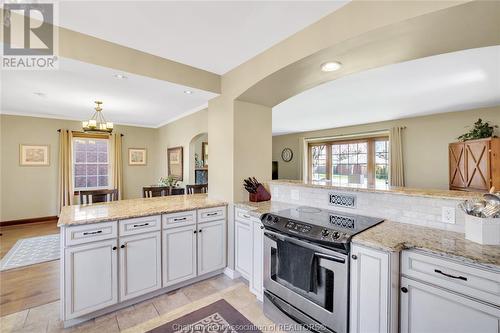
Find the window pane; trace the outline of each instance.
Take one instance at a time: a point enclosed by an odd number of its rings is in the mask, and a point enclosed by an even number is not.
[[[93,163],[97,162],[97,152],[87,152],[87,163]]]
[[[349,151],[350,153],[354,153],[357,152],[357,143],[353,143],[355,144],[349,144]]]
[[[342,144],[340,147],[340,152],[343,154],[347,154],[349,151],[348,147],[350,147],[346,144]]]
[[[357,162],[357,155],[355,154],[349,154],[348,156],[348,160],[349,164],[356,164]]]
[[[378,185],[384,185],[388,184],[388,166],[386,165],[376,165],[375,169],[376,183]]]
[[[75,139],[74,144],[74,150],[77,151],[85,151],[86,149],[86,142],[85,140]]]
[[[339,154],[340,152],[340,145],[332,145],[332,153],[335,154]]]
[[[342,154],[339,156],[339,160],[340,164],[347,164],[348,162],[348,155],[346,154]]]
[[[358,163],[367,163],[367,154],[358,154],[357,157]]]
[[[90,176],[88,177],[87,178],[87,187],[97,187],[97,176]]]
[[[108,155],[106,152],[102,153],[104,152],[99,152],[98,155],[98,162],[103,163],[107,163]]]
[[[86,187],[86,177],[75,177],[75,187],[78,188]]]
[[[311,171],[313,180],[326,180],[326,145],[320,146],[311,146],[312,160],[312,169]]]
[[[86,166],[83,164],[78,164],[80,165],[75,165],[74,172],[75,172],[75,176],[85,176],[86,174]]]
[[[108,185],[108,177],[106,176],[99,176],[98,178],[98,182],[99,182],[98,186],[103,187],[109,186]]]
[[[107,152],[108,145],[107,140],[97,140],[96,142],[97,150],[100,152]]]
[[[387,152],[387,141],[375,141],[375,151],[378,152]]]
[[[368,144],[365,142],[363,143],[358,143],[358,153],[367,153],[367,148]]]
[[[97,175],[97,165],[95,164],[88,164],[86,165],[87,169],[87,175]]]
[[[86,152],[84,151],[79,151],[75,152],[75,162],[78,163],[85,163],[86,157]]]
[[[106,164],[101,164],[99,165],[98,166],[98,175],[104,176],[102,175],[108,175],[108,165]]]
[[[388,154],[386,153],[376,153],[375,163],[378,164],[387,164],[388,162]]]
[[[87,146],[86,150],[89,151],[96,152],[97,150],[97,144],[96,140],[88,140],[87,142]]]

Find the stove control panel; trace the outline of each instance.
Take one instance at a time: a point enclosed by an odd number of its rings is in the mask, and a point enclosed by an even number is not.
[[[294,232],[307,233],[311,231],[312,227],[309,225],[296,222],[289,220],[286,224],[285,226],[289,231]]]

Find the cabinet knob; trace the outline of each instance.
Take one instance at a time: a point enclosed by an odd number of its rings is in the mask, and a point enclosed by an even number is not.
[[[202,231],[202,229],[199,229],[201,230],[197,231],[201,233]]]
[[[260,226],[260,229],[264,229],[264,226]]]
[[[401,290],[403,293],[408,293],[408,289],[406,287],[402,287]]]
[[[357,260],[358,259],[357,255],[353,254],[352,256],[351,254],[351,258],[354,260]]]
[[[197,232],[197,230],[194,230],[193,233],[196,234]]]
[[[117,247],[115,246],[111,249],[113,250],[117,250]]]
[[[122,248],[122,249],[126,247],[125,244],[121,245],[120,248]]]

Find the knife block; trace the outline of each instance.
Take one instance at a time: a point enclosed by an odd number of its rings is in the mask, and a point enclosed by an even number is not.
[[[255,193],[249,193],[249,201],[254,202],[258,202],[267,201],[271,199],[271,195],[269,193],[264,187],[263,185],[259,185],[257,188],[257,192]]]

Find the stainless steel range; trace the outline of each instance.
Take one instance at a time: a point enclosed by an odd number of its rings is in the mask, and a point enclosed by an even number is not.
[[[333,332],[342,333],[348,331],[349,283],[349,263],[350,241],[354,235],[383,221],[383,219],[356,215],[304,206],[263,215],[261,219],[264,225],[264,313],[276,322],[284,325],[283,330],[296,330],[298,325],[314,332]]]

